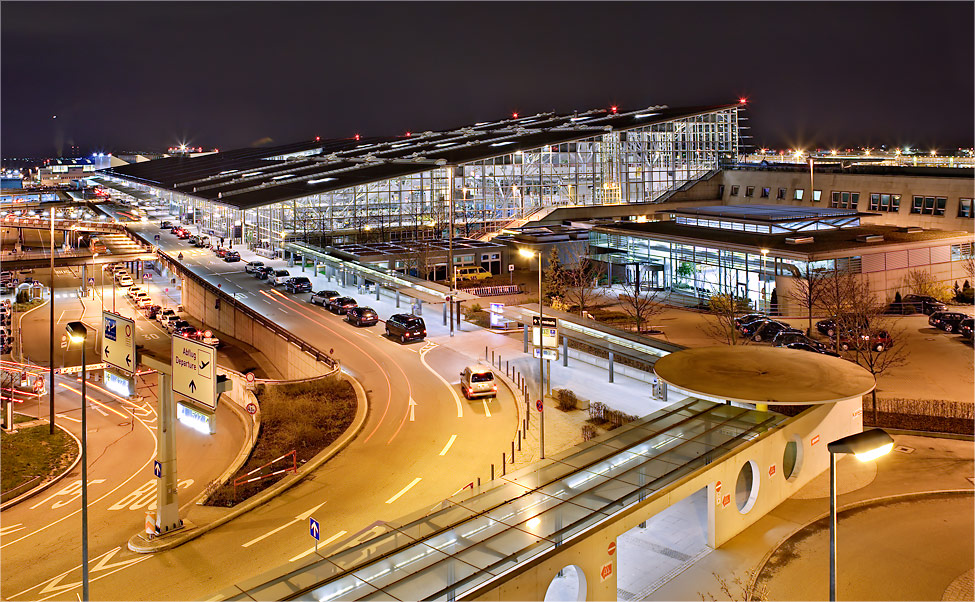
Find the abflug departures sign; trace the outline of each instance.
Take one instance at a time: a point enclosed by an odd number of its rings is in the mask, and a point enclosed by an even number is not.
[[[215,348],[205,344],[178,336],[174,336],[173,340],[172,357],[173,391],[212,410],[216,409],[216,379]]]

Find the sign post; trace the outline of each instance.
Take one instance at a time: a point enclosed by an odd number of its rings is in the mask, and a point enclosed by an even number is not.
[[[309,517],[309,530],[310,534],[315,540],[315,553],[317,554],[318,550],[318,546],[320,539],[320,524],[316,519]]]
[[[106,310],[102,314],[102,358],[103,362],[129,374],[134,373],[137,364],[135,336],[135,324],[134,320]]]

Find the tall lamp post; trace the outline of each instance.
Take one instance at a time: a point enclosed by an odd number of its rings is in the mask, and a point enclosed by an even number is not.
[[[544,409],[545,386],[545,381],[544,360],[542,352],[543,348],[542,344],[543,340],[542,331],[543,301],[542,258],[542,254],[541,249],[537,252],[525,248],[519,250],[519,254],[523,257],[531,259],[537,255],[538,259],[538,271],[539,305],[538,309],[539,321],[539,382],[540,390],[539,401]],[[544,410],[540,411],[540,455],[541,459],[545,459],[544,450]]]
[[[51,282],[50,287],[50,308],[49,355],[49,422],[50,434],[53,435],[55,431],[54,376],[54,358],[55,292],[55,210],[52,206],[50,210],[50,220],[51,226],[50,233],[51,239],[50,278]]]
[[[766,259],[770,249],[763,248],[760,249],[762,258],[761,270],[762,288],[762,304],[765,312],[768,313],[768,307],[766,297]]]
[[[836,527],[837,523],[836,510],[836,454],[853,454],[860,460],[864,462],[875,459],[888,453],[892,450],[894,442],[891,436],[884,430],[876,428],[852,435],[830,442],[827,446],[830,456],[830,561],[829,598],[830,602],[836,602],[836,578],[837,572],[836,549]]]
[[[88,332],[86,327],[81,321],[72,321],[65,326],[71,343],[80,343],[82,348],[81,371],[81,469],[82,473],[81,482],[82,504],[82,561],[83,583],[83,601],[88,602],[90,598],[89,593],[88,541],[88,506],[87,483],[87,463],[86,394],[86,341]]]

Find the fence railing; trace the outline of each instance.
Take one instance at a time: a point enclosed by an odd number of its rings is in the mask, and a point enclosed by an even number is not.
[[[513,295],[522,293],[520,285],[500,285],[498,286],[476,287],[461,289],[463,292],[481,297],[486,296],[494,296]]]
[[[296,450],[293,450],[285,454],[260,467],[254,469],[242,476],[237,478],[233,481],[234,493],[234,499],[236,499],[237,486],[246,484],[277,476],[288,472],[297,473],[297,461]],[[291,465],[266,473],[261,472],[284,460],[291,457]]]

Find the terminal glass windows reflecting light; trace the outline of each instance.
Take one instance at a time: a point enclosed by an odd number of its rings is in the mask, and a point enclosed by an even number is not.
[[[785,188],[779,188],[777,194],[777,199],[780,200],[784,200],[786,196],[787,189]]]
[[[739,192],[739,186],[737,185],[732,185],[731,188],[730,196],[738,196]]]
[[[754,186],[747,186],[746,189],[745,196],[748,197],[753,197],[754,191]]]
[[[822,191],[823,190],[814,190],[813,193],[813,198],[812,200],[817,202],[821,201]]]
[[[946,204],[947,200],[946,197],[936,197],[936,204],[934,212],[934,215],[939,216],[945,216]]]
[[[964,217],[969,218],[973,216],[972,209],[973,199],[969,198],[962,198],[959,200],[958,217]]]
[[[802,200],[803,198],[803,194],[804,190],[802,189],[797,188],[794,192],[794,200]]]

